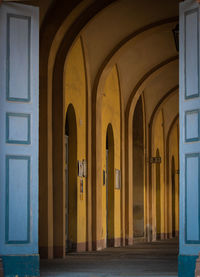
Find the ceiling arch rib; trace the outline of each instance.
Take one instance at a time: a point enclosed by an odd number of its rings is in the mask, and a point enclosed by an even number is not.
[[[151,126],[155,116],[157,112],[164,103],[164,102],[168,101],[169,97],[170,97],[176,93],[178,92],[179,86],[180,85],[176,85],[176,86],[169,90],[159,101],[155,107],[154,111],[153,112],[149,121],[149,126]]]
[[[163,22],[173,18],[175,22],[173,28],[178,21],[178,0],[171,0],[162,3],[156,0],[151,1],[145,0],[138,1],[128,0],[120,0],[103,10],[94,18],[89,23],[86,27],[83,33],[83,38],[86,43],[86,48],[88,48],[89,56],[89,61],[91,65],[92,83],[93,84],[98,71],[101,67],[103,61],[113,49],[117,48],[121,48],[124,43],[124,37],[130,39],[135,32],[135,37],[139,33],[144,32],[146,27],[151,28],[156,25],[153,24],[159,22],[158,26],[163,23]],[[118,43],[122,44],[118,47]]]
[[[156,119],[160,111],[162,110],[163,118],[164,138],[165,142],[167,139],[167,135],[169,131],[171,124],[178,113],[178,92],[176,88],[176,87],[174,88],[166,94],[166,98],[158,105],[154,111],[154,114],[152,114],[151,122],[149,125],[149,146],[152,145],[153,138],[155,135],[155,125]],[[167,116],[166,111],[170,111],[170,115],[168,115]],[[150,152],[151,154],[151,149]]]
[[[101,91],[107,75],[109,71],[110,71],[114,64],[118,63],[119,58],[122,54],[124,52],[129,48],[129,44],[137,41],[137,39],[142,40],[146,35],[150,35],[156,31],[156,30],[160,30],[163,26],[168,25],[172,26],[172,24],[176,24],[178,19],[177,17],[173,17],[175,18],[170,18],[156,22],[153,23],[143,27],[138,30],[133,32],[128,36],[126,37],[115,46],[104,59],[100,66],[96,75],[93,82],[91,81],[92,84],[93,98],[95,98],[93,101],[95,102],[97,92],[99,90]],[[86,51],[86,55],[88,59],[88,52],[85,46]],[[174,52],[175,51],[173,51],[172,56]]]
[[[168,59],[163,61],[155,66],[144,75],[138,82],[134,88],[129,98],[128,103],[126,109],[126,116],[127,120],[129,118],[130,120],[130,114],[132,114],[136,103],[138,99],[148,82],[150,82],[160,71],[164,69],[165,66],[176,61],[178,59],[178,55],[171,57]]]
[[[178,70],[179,64],[178,59],[176,62],[166,65],[164,70],[163,70],[149,83],[148,84],[144,90],[145,104],[146,102],[145,107],[147,122],[149,122],[152,114],[155,108],[158,103],[165,95],[167,91],[169,91],[179,83],[179,77]]]

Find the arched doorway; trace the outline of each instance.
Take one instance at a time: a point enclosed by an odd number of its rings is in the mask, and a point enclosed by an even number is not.
[[[106,213],[107,237],[107,246],[110,247],[114,246],[114,138],[112,126],[113,125],[109,124],[107,129],[106,136],[106,171],[107,175],[106,180],[106,207],[107,215]]]
[[[77,131],[76,118],[75,111],[71,103],[68,108],[66,116],[65,133],[66,149],[65,162],[66,184],[66,252],[72,251],[76,250],[77,242]]]
[[[156,163],[156,239],[160,239],[161,237],[161,202],[161,198],[160,193],[161,195],[161,186],[160,181],[161,183],[160,172],[160,163]],[[158,158],[160,157],[160,153],[158,148],[156,151],[156,157]]]
[[[176,190],[175,185],[175,161],[174,156],[172,156],[171,165],[171,175],[172,191],[172,236],[175,237],[176,233],[176,222],[175,205]]]
[[[139,238],[144,237],[144,143],[143,120],[143,113],[142,98],[140,97],[138,101],[134,112],[133,123],[133,238]]]

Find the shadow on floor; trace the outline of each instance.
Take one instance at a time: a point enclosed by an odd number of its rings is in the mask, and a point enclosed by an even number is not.
[[[131,277],[154,276],[165,277],[169,276],[178,277],[178,240],[167,240],[163,241],[150,243],[136,243],[132,246],[121,248],[109,248],[99,252],[73,253],[67,255],[65,259],[47,260],[41,260],[41,276],[49,277],[53,276],[62,277],[111,277],[116,276]]]

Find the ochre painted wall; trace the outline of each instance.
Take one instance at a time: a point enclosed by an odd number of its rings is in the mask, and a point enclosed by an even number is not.
[[[66,115],[68,105],[72,104],[74,108],[76,116],[77,128],[77,159],[81,161],[86,158],[86,82],[84,60],[83,52],[82,47],[81,40],[82,39],[78,38],[73,45],[70,51],[66,60],[64,71],[64,82],[65,104],[65,113]],[[86,236],[86,182],[85,178],[78,177],[78,160],[77,163],[77,244],[78,250],[85,250]],[[83,193],[81,193],[80,182],[82,178],[83,182]]]
[[[110,72],[106,80],[103,92],[102,101],[102,133],[101,131],[102,137],[102,173],[106,168],[106,134],[108,125],[111,124],[112,126],[114,138],[114,169],[121,170],[120,166],[121,150],[120,152],[121,146],[120,137],[121,139],[120,130],[120,94],[118,76],[116,67],[114,66]],[[113,239],[115,239],[115,246],[120,245],[121,231],[121,190],[114,189],[114,235]],[[104,240],[106,239],[106,186],[102,186],[102,235],[101,239]],[[115,171],[114,174],[114,186],[116,181],[115,178]],[[103,183],[103,177],[102,179],[102,185]]]

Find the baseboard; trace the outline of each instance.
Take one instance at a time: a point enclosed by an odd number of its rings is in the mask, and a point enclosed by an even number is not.
[[[115,238],[113,239],[108,239],[107,242],[107,247],[120,247],[121,245],[121,238]]]
[[[40,268],[39,255],[4,255],[6,256],[1,256],[3,262],[4,276],[7,277],[11,277],[18,276],[22,277],[29,276],[40,276]]]
[[[126,237],[125,242],[127,246],[129,245],[133,245],[133,238],[131,237],[127,238]]]
[[[133,239],[133,243],[142,243],[147,241],[148,240],[144,237],[134,237]]]
[[[194,277],[195,275],[196,259],[197,261],[198,256],[183,255],[179,255],[178,260],[178,276],[181,277]]]
[[[45,246],[40,246],[39,249],[40,258],[43,259],[53,259],[53,247]]]
[[[0,259],[0,277],[4,277],[3,263],[2,259]]]
[[[77,243],[76,250],[77,248],[77,252],[86,252],[86,242],[81,242],[83,243]]]

